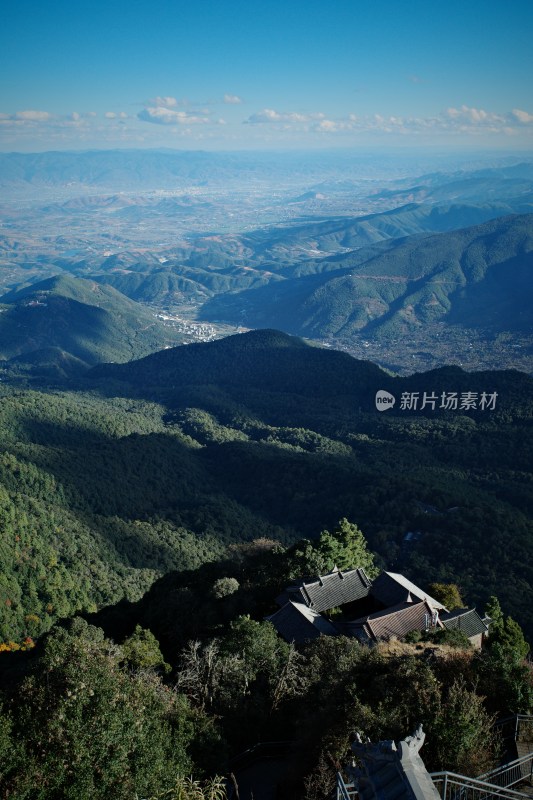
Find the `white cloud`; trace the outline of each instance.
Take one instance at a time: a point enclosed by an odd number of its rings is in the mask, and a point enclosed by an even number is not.
[[[128,115],[124,112],[113,112],[109,111],[104,114],[105,118],[110,120],[119,119],[123,120],[128,118]]]
[[[317,124],[316,129],[327,132],[334,132],[338,130],[338,123],[334,121],[326,119],[323,119]]]
[[[272,124],[283,130],[294,129],[303,132],[312,131],[322,134],[363,133],[409,135],[435,134],[465,134],[469,135],[488,134],[501,134],[508,135],[514,124],[526,125],[533,121],[533,116],[526,112],[517,110],[503,115],[478,108],[463,105],[458,108],[450,107],[443,113],[430,117],[402,117],[394,115],[375,114],[368,116],[358,116],[352,113],[340,118],[329,118],[320,112],[305,114],[294,112],[286,113],[267,108],[253,114],[244,123],[259,125]]]
[[[502,135],[507,136],[514,135],[525,127],[533,127],[533,114],[517,109],[503,114],[469,106],[464,104],[458,108],[452,107],[437,115],[425,117],[405,117],[375,113],[369,116],[358,116],[352,113],[340,118],[328,118],[322,113],[303,114],[295,113],[281,113],[271,109],[265,109],[250,116],[245,122],[257,124],[272,123],[281,123],[284,129],[292,128],[296,130],[313,132],[321,134],[360,134],[373,133],[379,135],[393,134],[403,136],[441,135],[458,136]]]
[[[452,108],[447,109],[446,114],[450,119],[464,122],[470,124],[485,124],[500,123],[504,121],[504,117],[495,113],[462,105],[460,109]]]
[[[528,124],[533,123],[533,115],[525,111],[518,109],[513,109],[511,113],[515,119],[519,122],[523,124]]]
[[[178,103],[177,98],[170,96],[158,96],[148,101],[148,105],[155,107],[162,107],[171,108],[175,107]]]
[[[211,122],[210,117],[196,115],[183,111],[176,111],[161,106],[156,107],[148,107],[139,112],[137,118],[143,121],[161,125],[206,124]]]
[[[220,106],[220,99],[206,107],[169,97],[160,97],[161,103],[148,103],[137,113],[129,114],[123,111],[89,112],[78,110],[59,115],[46,111],[32,109],[0,114],[1,148],[12,149],[33,142],[38,149],[45,147],[78,147],[85,143],[89,146],[136,144],[170,145],[179,137],[201,143],[216,143],[218,147],[257,142],[274,146],[286,143],[336,143],[350,145],[359,142],[379,141],[444,142],[471,140],[481,142],[513,140],[513,146],[533,144],[533,109],[516,108],[503,112],[462,104],[428,116],[388,115],[384,112],[368,115],[350,113],[335,115],[325,114],[321,111],[282,111],[271,108],[263,108],[247,117],[236,109],[226,120],[217,116],[213,109]],[[248,129],[236,124],[235,115],[240,116]]]
[[[310,116],[294,112],[288,113],[280,113],[272,109],[265,109],[250,116],[245,122],[251,124],[274,123],[304,123],[311,120]]]
[[[235,105],[242,104],[242,100],[239,96],[232,94],[226,93],[223,98],[223,102],[226,104],[231,104]]]
[[[37,122],[43,122],[48,121],[52,119],[52,115],[48,112],[44,111],[32,110],[27,110],[16,112],[12,117],[12,119],[24,121]]]

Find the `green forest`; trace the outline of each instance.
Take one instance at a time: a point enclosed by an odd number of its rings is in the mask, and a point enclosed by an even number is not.
[[[2,510],[0,633],[4,642],[38,636],[60,618],[126,599],[137,600],[159,576],[172,569],[189,569],[224,555],[230,545],[264,537],[287,545],[333,525],[342,515],[358,522],[382,565],[422,581],[458,582],[471,603],[482,606],[493,593],[531,636],[533,632],[531,547],[533,383],[529,377],[517,372],[471,373],[452,367],[405,378],[394,378],[370,364],[274,332],[260,331],[206,344],[168,350],[129,364],[98,366],[70,384],[43,387],[25,379],[2,383],[0,411],[0,486]],[[400,410],[377,413],[373,400],[377,389],[386,389],[399,397],[403,392],[490,391],[500,395],[494,411]],[[404,541],[409,530],[420,534],[414,543]]]
[[[93,615],[57,625],[30,652],[3,653],[3,704],[0,720],[0,779],[4,798],[172,798],[223,796],[228,785],[219,778],[233,770],[232,756],[259,742],[283,740],[288,749],[280,797],[324,798],[333,787],[336,771],[345,762],[356,731],[375,739],[400,738],[421,721],[428,736],[423,757],[428,768],[477,775],[496,765],[504,744],[492,722],[499,713],[530,711],[533,700],[532,668],[522,660],[529,649],[516,622],[504,615],[496,597],[487,606],[493,622],[488,646],[481,652],[472,650],[465,638],[457,637],[368,647],[343,636],[322,638],[297,648],[279,638],[270,622],[262,620],[277,590],[291,577],[340,564],[364,563],[371,574],[377,568],[356,526],[343,520],[332,532],[324,531],[315,542],[302,541],[288,549],[265,539],[233,546],[226,558],[192,570],[167,573],[139,602],[118,604]]]
[[[223,792],[215,776],[228,774],[232,756],[261,740],[293,742],[286,796],[323,797],[335,763],[342,762],[356,730],[375,739],[404,737],[420,721],[429,735],[422,755],[429,768],[479,774],[497,761],[500,744],[491,726],[495,714],[531,711],[532,674],[523,660],[533,635],[532,425],[533,380],[520,372],[467,373],[454,366],[398,379],[375,366],[273,331],[258,331],[215,342],[166,350],[132,363],[101,365],[68,380],[4,371],[0,391],[0,666],[2,676],[0,746],[0,797],[26,799],[186,796],[180,782],[193,774],[198,791]],[[291,579],[358,564],[366,554],[373,568],[401,572],[423,588],[435,583],[457,585],[466,605],[490,609],[494,621],[490,646],[479,655],[460,642],[399,643],[398,648],[368,648],[341,636],[297,648],[282,641],[264,617],[275,610],[275,597]],[[494,409],[400,408],[403,393],[441,397],[442,393],[496,394]],[[344,516],[363,530],[370,553],[353,552],[336,527]],[[377,412],[374,401],[377,390],[389,391],[399,400],[391,411]]]

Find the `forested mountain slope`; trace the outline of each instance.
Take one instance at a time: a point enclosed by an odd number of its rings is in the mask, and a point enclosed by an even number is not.
[[[86,366],[101,361],[122,361],[131,359],[180,341],[180,336],[171,328],[164,327],[152,312],[109,287],[104,287],[93,281],[63,275],[51,278],[18,290],[9,292],[0,298],[0,358],[7,359],[23,356],[36,363],[41,357],[46,361],[61,353],[74,367],[76,360]]]
[[[395,246],[396,240],[436,232],[446,232],[487,221],[521,210],[530,210],[527,205],[492,202],[478,205],[449,204],[440,206],[411,204],[380,213],[293,222],[289,225],[265,227],[243,234],[201,236],[165,251],[163,266],[149,254],[123,252],[105,259],[75,257],[70,264],[66,259],[60,262],[63,269],[92,271],[102,283],[109,284],[136,300],[170,304],[181,296],[188,296],[201,304],[210,298],[235,292],[249,291],[273,284],[279,288],[280,281],[358,265]]]
[[[307,221],[303,224],[293,224],[287,228],[258,230],[243,237],[243,242],[256,254],[273,261],[288,262],[295,254],[313,259],[320,253],[324,255],[345,249],[353,250],[390,239],[397,239],[423,234],[453,231],[511,214],[519,207],[525,212],[531,210],[526,203],[522,205],[503,202],[488,202],[476,204],[453,203],[438,205],[411,203],[383,212],[354,217],[344,217],[328,220]]]
[[[56,617],[115,601],[122,596],[139,597],[156,576],[171,569],[187,568],[221,555],[230,544],[264,537],[288,543],[304,535],[313,537],[344,515],[360,524],[384,565],[460,583],[474,602],[482,602],[493,592],[529,632],[532,628],[531,431],[533,380],[518,372],[471,373],[452,367],[405,378],[394,378],[375,366],[274,331],[256,331],[211,343],[170,349],[127,364],[100,365],[66,390],[3,386],[0,420],[0,480],[4,527],[0,613],[3,636],[17,639],[46,629]],[[383,413],[376,409],[376,391],[387,390],[397,399],[393,408]],[[410,529],[422,532],[415,546],[407,546],[403,540]],[[406,408],[405,399],[417,396],[416,407]],[[462,403],[449,402],[453,392]]]
[[[230,296],[217,298],[203,306],[202,315],[207,318],[215,316],[256,327],[267,325],[304,335],[322,338],[361,335],[385,340],[432,328],[435,324],[483,329],[492,334],[507,331],[530,331],[532,326],[533,214],[499,218],[469,228],[418,238],[409,238],[392,248],[361,263],[350,254],[328,259],[326,272]]]

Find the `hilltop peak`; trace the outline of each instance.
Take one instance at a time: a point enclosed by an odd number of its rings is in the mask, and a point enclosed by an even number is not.
[[[216,343],[219,347],[223,344],[224,347],[251,348],[263,349],[268,348],[305,348],[311,346],[299,337],[285,333],[275,329],[267,328],[251,330],[244,333],[233,335],[220,340]]]
[[[42,293],[50,295],[63,297],[90,305],[99,305],[102,299],[123,303],[133,307],[135,303],[112,287],[104,286],[91,279],[76,277],[66,274],[58,274],[16,290],[8,292],[0,298],[0,302],[12,304]]]

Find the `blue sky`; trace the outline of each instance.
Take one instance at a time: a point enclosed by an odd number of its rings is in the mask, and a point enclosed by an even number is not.
[[[220,2],[169,0],[101,0],[70,2],[63,0],[10,2],[4,12],[0,48],[0,150],[83,149],[97,147],[174,147],[184,149],[215,149],[361,147],[409,147],[531,149],[533,141],[533,4],[530,0],[424,0],[307,0]]]

